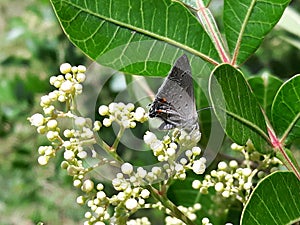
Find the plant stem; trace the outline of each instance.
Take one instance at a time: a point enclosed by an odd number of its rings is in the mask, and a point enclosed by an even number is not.
[[[209,10],[205,6],[202,0],[197,0],[197,8],[198,6],[197,13],[198,17],[206,32],[207,32],[215,46],[217,50],[222,61],[222,62],[226,63],[230,63],[230,60],[225,50],[221,35],[214,19]]]
[[[159,193],[156,189],[149,185],[147,188],[150,192],[152,196],[162,203],[163,206],[171,211],[171,215],[179,219],[185,223],[185,224],[190,225],[194,225],[194,223],[182,212],[178,209],[176,205],[169,200],[165,195],[165,194],[163,195],[159,194]]]
[[[287,168],[292,170],[299,180],[300,180],[300,173],[298,169],[294,164],[288,155],[285,151],[283,146],[279,139],[276,136],[272,128],[268,127],[268,132],[274,149],[279,151],[282,155],[284,159],[283,163],[284,163]]]
[[[94,134],[94,137],[99,146],[103,149],[110,155],[115,159],[120,162],[123,162],[123,159],[115,152],[117,151],[111,151],[111,147],[96,134],[98,133]]]

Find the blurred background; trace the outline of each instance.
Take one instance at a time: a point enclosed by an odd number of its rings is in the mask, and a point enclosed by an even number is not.
[[[47,224],[82,224],[82,219],[85,211],[83,207],[79,207],[75,202],[77,196],[76,190],[72,185],[72,181],[60,167],[59,156],[56,161],[52,160],[46,167],[38,166],[37,161],[37,147],[47,143],[46,139],[37,135],[35,129],[27,122],[27,117],[41,110],[39,106],[40,97],[51,90],[49,83],[49,76],[59,74],[59,65],[64,62],[68,62],[74,65],[82,64],[87,66],[92,62],[71,44],[62,31],[48,0],[29,0],[25,1],[13,0],[1,0],[0,7],[0,124],[0,225],[12,225],[16,224],[31,225],[43,220]],[[260,74],[266,71],[276,76],[286,79],[300,72],[300,14],[300,1],[293,1],[291,9],[280,23],[266,38],[260,49],[246,63],[243,68],[250,75]],[[110,102],[118,89],[114,89],[114,78],[102,90],[105,95],[105,104]],[[219,21],[221,21],[220,7],[213,9],[215,15],[219,15]]]

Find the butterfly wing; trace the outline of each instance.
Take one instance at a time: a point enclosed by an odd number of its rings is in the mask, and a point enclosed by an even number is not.
[[[177,127],[181,127],[185,129],[190,129],[191,126],[196,126],[198,117],[196,110],[194,96],[192,75],[191,74],[191,68],[187,56],[183,55],[176,61],[169,74],[162,85],[159,89],[154,101],[151,106],[149,112],[149,117],[158,117],[163,120],[162,125],[158,128],[168,130]]]

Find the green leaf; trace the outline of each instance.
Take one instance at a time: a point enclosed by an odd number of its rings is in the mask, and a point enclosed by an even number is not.
[[[197,5],[197,0],[176,0],[180,2],[181,2],[195,10],[198,8]],[[208,6],[211,0],[202,0],[203,4],[206,6]]]
[[[194,15],[180,3],[169,0],[146,0],[142,1],[106,0],[91,0],[87,1],[75,0],[51,0],[54,9],[63,29],[72,42],[91,58],[102,64],[127,73],[149,75],[163,75],[168,73],[171,64],[184,52],[189,54],[189,59],[201,57],[210,62],[215,62],[219,60],[218,54],[213,44]]]
[[[289,172],[277,172],[268,176],[261,181],[254,190],[251,195],[250,198],[243,211],[240,225],[265,225],[276,224],[281,225],[294,223],[300,220],[300,182],[293,173]]]
[[[226,0],[224,3],[224,25],[225,33],[229,49],[233,57],[232,62],[238,65],[242,64],[251,54],[255,52],[263,40],[265,36],[274,26],[279,20],[290,1],[288,0],[242,0],[237,3],[236,0]]]
[[[296,29],[294,28],[299,26],[300,16],[300,14],[294,9],[290,7],[287,7],[282,17],[278,23],[277,26],[294,35],[298,38],[300,37],[300,30],[298,29]]]
[[[222,64],[214,70],[210,77],[209,92],[211,100],[215,113],[227,135],[235,142],[240,145],[245,145],[248,140],[250,139],[257,150],[264,153],[268,151],[269,149],[267,130],[263,114],[259,105],[242,73],[238,70],[228,64]]]
[[[300,75],[296,75],[290,79],[283,84],[278,91],[273,102],[271,111],[272,117],[272,125],[276,134],[282,139],[283,139],[287,142],[291,141],[296,138],[300,138],[300,123],[299,119],[300,115]]]
[[[265,72],[261,76],[249,77],[248,81],[257,99],[268,117],[269,119],[271,116],[271,106],[273,102],[275,96],[279,88],[282,84],[283,82],[278,78],[269,74],[269,73]]]

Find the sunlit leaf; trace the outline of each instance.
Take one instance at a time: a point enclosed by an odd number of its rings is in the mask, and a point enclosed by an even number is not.
[[[300,220],[300,182],[293,173],[289,172],[277,172],[272,174],[261,180],[253,192],[248,202],[243,211],[241,221],[241,225],[247,225],[278,224],[282,225],[295,223],[295,222]]]
[[[268,142],[268,138],[266,126],[263,114],[259,105],[247,82],[240,71],[227,64],[222,64],[214,70],[210,78],[210,83],[209,90],[213,107],[218,118],[227,135],[235,142],[238,144],[243,145],[250,139],[257,150],[261,152],[265,152],[269,149]]]

